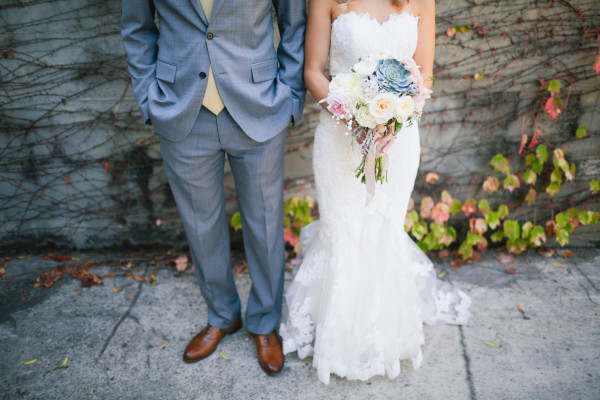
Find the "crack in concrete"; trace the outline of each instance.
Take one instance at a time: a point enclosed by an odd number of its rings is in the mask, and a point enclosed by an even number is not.
[[[600,306],[600,304],[599,304],[592,300],[588,290],[584,285],[580,283],[580,285],[584,290],[590,302],[597,306]]]
[[[460,341],[462,347],[463,353],[463,358],[465,362],[465,368],[467,376],[467,381],[470,394],[469,398],[472,400],[477,400],[476,393],[474,385],[470,362],[470,358],[467,351],[465,337],[462,325],[459,325]]]
[[[578,271],[588,282],[597,292],[600,291],[589,278],[578,266],[574,264],[573,266],[578,270]],[[588,295],[589,297],[589,294]]]
[[[98,358],[101,358],[118,329],[122,322],[130,315],[139,325],[139,320],[129,314],[135,305],[142,291],[144,281],[138,281],[138,287],[134,296],[131,302],[127,311],[123,314],[119,320],[115,325],[112,330],[111,334],[109,336],[106,340],[99,354]],[[148,271],[148,266],[144,273],[144,279]]]

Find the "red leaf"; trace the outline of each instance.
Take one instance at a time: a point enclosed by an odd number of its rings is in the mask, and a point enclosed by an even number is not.
[[[439,176],[437,173],[433,172],[430,172],[426,174],[426,179],[425,177],[426,183],[431,184],[435,183],[439,178]]]
[[[531,141],[528,146],[528,149],[533,149],[538,143],[538,139],[541,133],[540,129],[536,130]]]
[[[544,106],[544,111],[549,114],[550,118],[554,121],[562,111],[562,103],[560,99],[555,97],[550,97],[546,103],[545,108]]]
[[[593,69],[595,70],[597,76],[598,75],[600,74],[600,55],[599,53],[593,65]]]
[[[442,202],[438,202],[433,209],[431,215],[432,219],[438,224],[441,224],[445,222],[449,219],[450,215],[450,210],[448,204]]]
[[[109,162],[105,162],[104,165],[105,170],[108,171],[110,169],[110,165]]]
[[[527,134],[523,132],[522,134],[520,147],[518,153],[520,156],[522,153],[523,149],[524,149],[527,142],[528,138]]]
[[[296,249],[296,247],[298,243],[298,238],[296,234],[290,229],[285,229],[284,232],[284,241],[288,243],[293,247]]]
[[[517,273],[518,272],[514,269],[508,268],[510,269],[506,269],[505,272],[509,274],[513,274],[513,275]]]
[[[71,257],[67,254],[59,254],[55,256],[54,255],[54,260],[61,262],[65,262],[71,259]]]

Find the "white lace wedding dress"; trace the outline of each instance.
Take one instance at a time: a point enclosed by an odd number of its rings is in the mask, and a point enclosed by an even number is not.
[[[312,356],[320,381],[329,383],[330,372],[342,377],[365,380],[373,376],[387,374],[391,379],[400,373],[400,360],[409,359],[416,369],[420,366],[424,341],[422,324],[449,323],[461,324],[467,322],[470,299],[466,294],[437,279],[431,262],[404,231],[403,225],[419,162],[420,150],[418,126],[414,124],[401,130],[389,152],[390,158],[387,184],[377,184],[374,199],[365,207],[366,189],[353,174],[361,158],[357,145],[352,147],[344,133],[345,126],[336,123],[327,112],[321,110],[320,121],[315,133],[313,163],[320,219],[304,228],[301,233],[302,263],[285,296],[283,317],[280,329],[285,354],[296,350],[300,358]],[[330,73],[347,72],[360,57],[383,51],[402,57],[413,55],[417,44],[417,18],[407,13],[393,14],[382,24],[368,15],[351,12],[339,16],[332,24],[330,52]]]

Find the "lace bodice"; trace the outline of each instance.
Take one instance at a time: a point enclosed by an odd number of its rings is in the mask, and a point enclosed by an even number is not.
[[[419,18],[406,12],[391,14],[387,20],[382,23],[368,14],[362,13],[349,12],[338,16],[332,25],[330,51],[330,72],[335,75],[342,72],[349,72],[350,68],[362,57],[383,51],[398,57],[412,57],[416,49],[418,36],[417,23]]]

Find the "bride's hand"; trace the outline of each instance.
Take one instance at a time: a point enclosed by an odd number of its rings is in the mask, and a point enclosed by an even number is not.
[[[394,142],[395,138],[394,133],[394,124],[390,124],[390,125],[386,127],[382,123],[375,128],[381,133],[381,137],[374,142],[378,145],[383,145],[380,151],[381,155],[387,152]]]

